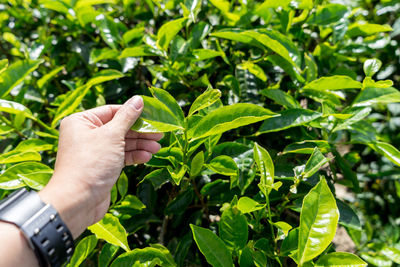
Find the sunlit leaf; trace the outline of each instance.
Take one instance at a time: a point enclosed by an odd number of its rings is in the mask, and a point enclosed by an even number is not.
[[[44,60],[40,59],[38,60],[23,60],[17,61],[9,66],[7,69],[0,74],[0,80],[2,81],[0,84],[0,98],[3,98],[8,95],[13,88],[23,81],[25,77],[34,71],[40,64],[44,62]]]
[[[95,234],[98,239],[102,239],[114,245],[118,246],[122,248],[126,251],[130,251],[127,239],[127,235],[126,231],[120,223],[117,217],[107,213],[102,220],[97,223],[87,228],[94,234]]]
[[[324,251],[330,244],[335,234],[337,225],[339,218],[339,213],[336,204],[336,202],[329,188],[325,179],[322,179],[304,198],[300,216],[300,222],[298,248],[298,259],[300,265],[316,257]]]

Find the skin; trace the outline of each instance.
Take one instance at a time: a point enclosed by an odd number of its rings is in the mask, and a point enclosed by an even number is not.
[[[159,133],[145,134],[135,132],[129,129],[139,117],[143,109],[143,100],[140,96],[135,96],[122,105],[107,105],[71,115],[61,122],[57,157],[53,176],[48,184],[39,194],[43,202],[52,204],[70,230],[74,238],[78,237],[86,228],[102,219],[109,208],[111,188],[116,182],[124,166],[144,163],[150,160],[153,154],[157,153],[161,146],[157,142],[164,136]],[[16,226],[0,221],[0,235],[2,240],[0,244],[1,266],[39,266],[35,256],[28,245],[27,241]]]

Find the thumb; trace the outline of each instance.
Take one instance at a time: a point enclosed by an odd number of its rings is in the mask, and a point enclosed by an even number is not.
[[[144,103],[142,97],[138,96],[135,96],[131,98],[121,106],[114,116],[111,122],[112,128],[123,134],[125,136],[129,130],[142,113]]]

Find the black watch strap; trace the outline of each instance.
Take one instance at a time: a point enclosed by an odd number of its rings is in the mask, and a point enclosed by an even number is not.
[[[37,193],[33,191],[28,192],[25,188],[11,194],[5,199],[0,202],[0,221],[12,223],[19,227],[27,239],[29,244],[35,253],[41,266],[60,266],[72,256],[74,249],[74,245],[73,238],[69,230],[60,217],[55,209],[49,204],[43,203]]]

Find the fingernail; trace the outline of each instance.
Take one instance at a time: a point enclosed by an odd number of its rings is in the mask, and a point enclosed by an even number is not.
[[[138,96],[134,96],[134,97],[130,99],[128,103],[133,106],[136,110],[140,110],[143,106],[143,101],[142,97]]]

